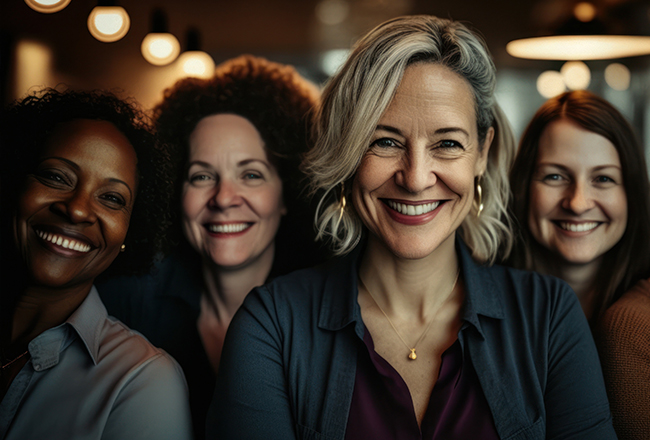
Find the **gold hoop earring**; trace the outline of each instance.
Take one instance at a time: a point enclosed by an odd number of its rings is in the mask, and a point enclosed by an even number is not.
[[[120,248],[120,252],[122,253],[125,252],[126,248],[126,245],[124,244],[122,244]]]
[[[346,199],[344,193],[344,183],[341,183],[341,195],[339,203],[339,215],[337,223],[337,228],[340,223],[342,219],[345,210],[346,204]]]
[[[475,191],[478,197],[478,201],[474,200],[474,204],[477,210],[476,217],[479,218],[484,208],[484,206],[482,200],[482,188],[480,183],[481,177],[480,175],[477,180],[476,189]]]

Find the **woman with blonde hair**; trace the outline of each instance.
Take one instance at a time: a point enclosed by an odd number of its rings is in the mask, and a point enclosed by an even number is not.
[[[514,138],[494,99],[495,67],[482,40],[460,23],[429,16],[395,18],[375,28],[359,41],[341,71],[326,85],[319,114],[316,143],[304,161],[314,192],[323,192],[317,223],[321,237],[328,237],[340,258],[324,266],[292,273],[250,293],[230,326],[207,427],[212,438],[445,439],[615,438],[596,351],[575,295],[559,280],[491,265],[500,247],[508,249],[511,238],[505,207],[509,192],[507,172],[514,153]]]

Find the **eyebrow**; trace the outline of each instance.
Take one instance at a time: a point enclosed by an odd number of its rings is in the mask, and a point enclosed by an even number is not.
[[[461,133],[470,138],[470,134],[464,129],[459,127],[446,127],[435,130],[434,134],[459,133]],[[382,130],[394,133],[399,135],[405,137],[402,132],[398,129],[394,127],[382,124],[378,124],[375,130]]]
[[[270,163],[261,159],[257,159],[251,158],[252,159],[247,159],[237,162],[236,166],[239,167],[245,166],[251,163],[258,162],[265,166],[269,169],[271,169]],[[202,161],[193,161],[188,164],[187,169],[191,168],[192,166],[197,165],[206,168],[213,168],[212,164]]]
[[[537,165],[537,169],[538,168],[545,166],[549,166],[558,168],[565,171],[569,171],[569,168],[566,167],[560,164],[553,163],[549,162],[542,162]],[[605,169],[612,168],[621,171],[621,167],[620,166],[612,165],[600,165],[589,169],[592,171],[600,171]]]
[[[65,158],[56,156],[51,156],[49,157],[45,157],[41,159],[39,163],[41,163],[47,160],[52,159],[58,160],[64,162],[73,168],[77,171],[81,170],[80,166],[76,163]],[[120,179],[114,178],[108,178],[108,182],[117,183],[124,185],[128,190],[131,198],[133,198],[133,192],[129,185],[124,181]]]

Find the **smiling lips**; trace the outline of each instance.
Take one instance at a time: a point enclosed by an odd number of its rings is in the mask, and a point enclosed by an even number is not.
[[[36,229],[36,234],[42,239],[46,241],[61,247],[72,250],[82,253],[86,253],[91,250],[91,246],[85,243],[60,235],[42,231]]]
[[[252,224],[246,223],[241,223],[219,224],[211,224],[206,225],[209,232],[223,234],[233,234],[242,232],[252,226]]]
[[[440,204],[440,201],[437,202],[414,205],[406,204],[395,202],[391,200],[387,200],[387,204],[394,210],[404,215],[413,216],[425,214],[430,212],[437,208]]]
[[[586,232],[595,229],[601,223],[597,222],[593,222],[575,223],[558,221],[554,223],[564,230],[574,232]]]

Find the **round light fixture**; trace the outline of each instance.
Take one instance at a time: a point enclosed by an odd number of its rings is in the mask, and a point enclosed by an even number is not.
[[[564,64],[560,70],[563,80],[569,90],[584,90],[589,86],[591,78],[591,72],[588,66],[584,63],[580,61],[569,61]]]
[[[195,51],[187,51],[181,54],[178,61],[183,76],[186,76],[202,78],[211,78],[214,74],[215,68],[215,64],[211,56],[205,52],[193,50]]]
[[[154,65],[161,66],[166,65],[174,61],[178,56],[180,52],[180,44],[178,40],[173,34],[167,33],[149,33],[144,38],[141,45],[141,52],[144,58],[150,63]]]
[[[596,10],[595,6],[591,3],[587,2],[581,2],[575,5],[573,12],[576,18],[582,22],[587,22],[591,21],[595,18],[596,14]]]
[[[104,42],[114,42],[119,40],[127,34],[130,27],[130,19],[128,14],[124,8],[119,6],[97,6],[91,11],[87,22],[90,33],[98,40]]]
[[[551,98],[560,94],[567,90],[561,73],[556,71],[546,71],[539,75],[536,85],[538,91],[544,98]]]
[[[630,70],[624,65],[619,63],[612,63],[605,68],[604,74],[605,80],[608,85],[613,89],[619,91],[623,91],[628,89],[630,84],[631,76]]]
[[[553,60],[592,60],[620,58],[650,54],[650,36],[599,35],[565,35],[560,36],[553,36],[529,38],[511,41],[506,46],[506,50],[511,56],[528,59]]]
[[[25,0],[25,3],[32,9],[38,12],[43,13],[54,13],[59,11],[65,8],[69,4],[71,0]]]

